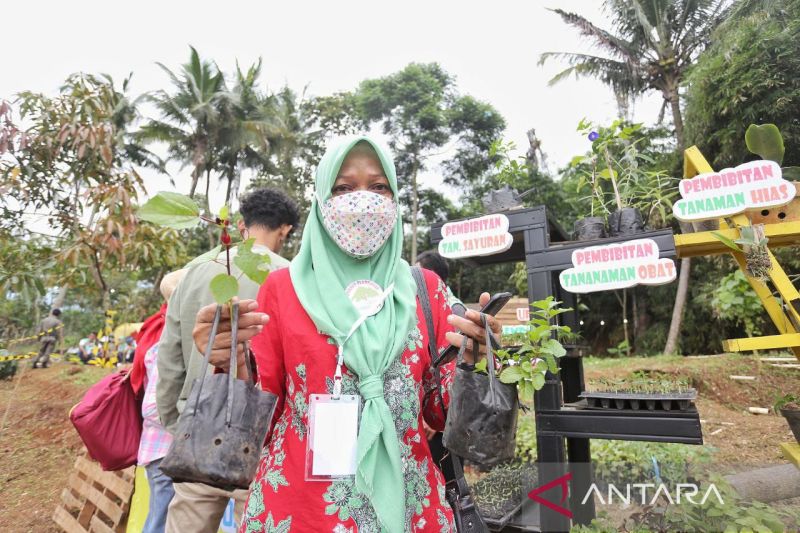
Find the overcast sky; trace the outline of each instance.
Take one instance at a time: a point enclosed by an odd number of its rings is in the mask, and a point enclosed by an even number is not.
[[[287,85],[317,95],[352,89],[363,79],[391,74],[411,62],[438,62],[456,78],[460,91],[493,104],[507,120],[506,139],[515,142],[522,153],[527,147],[526,130],[535,127],[552,172],[588,148],[588,142],[574,131],[582,117],[601,123],[614,119],[617,107],[611,91],[596,81],[571,79],[551,88],[546,82],[564,66],[552,61],[543,67],[537,65],[540,53],[547,51],[592,51],[587,42],[546,8],[555,7],[580,13],[601,26],[609,27],[598,0],[461,1],[425,0],[394,2],[288,0],[279,2],[140,0],[136,2],[30,0],[4,3],[2,8],[4,49],[0,79],[0,98],[7,98],[24,89],[53,93],[70,72],[106,72],[119,81],[133,71],[133,93],[168,87],[168,78],[155,64],[156,60],[176,70],[188,57],[188,45],[196,46],[202,57],[215,60],[224,71],[231,72],[237,59],[243,66],[263,57],[263,80],[271,90]],[[661,97],[654,95],[636,103],[634,119],[648,123],[655,121]],[[149,172],[146,177],[148,192],[170,188],[164,177]],[[180,191],[188,190],[188,168],[181,172],[171,167]],[[428,184],[438,182],[435,172],[425,177]]]

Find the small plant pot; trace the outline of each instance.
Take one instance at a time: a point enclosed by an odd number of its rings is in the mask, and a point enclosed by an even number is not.
[[[629,235],[633,235],[644,231],[644,225],[641,213],[638,209],[632,208],[623,208],[618,211],[612,212],[608,218],[609,233],[612,237]]]
[[[598,239],[606,237],[606,231],[605,222],[602,217],[585,217],[585,218],[575,221],[573,228],[573,240],[582,241]]]
[[[781,415],[785,418],[797,442],[800,444],[800,409],[793,409],[781,408],[780,411]]]

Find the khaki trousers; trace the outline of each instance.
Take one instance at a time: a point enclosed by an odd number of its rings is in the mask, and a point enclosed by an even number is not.
[[[228,491],[199,483],[174,483],[175,494],[169,506],[166,523],[166,533],[217,533],[222,518],[230,498],[235,498],[234,517],[237,527],[241,521],[248,490],[242,489]]]

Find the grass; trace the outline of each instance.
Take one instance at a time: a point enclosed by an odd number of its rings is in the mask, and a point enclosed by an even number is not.
[[[92,385],[97,382],[108,374],[111,370],[89,365],[69,365],[59,371],[57,377],[61,380],[79,386],[87,386]]]

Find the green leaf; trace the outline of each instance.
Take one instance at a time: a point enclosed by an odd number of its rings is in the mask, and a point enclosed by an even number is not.
[[[532,379],[532,383],[533,387],[535,390],[539,390],[544,386],[545,382],[545,376],[542,374],[535,374]]]
[[[521,401],[529,402],[533,400],[533,396],[534,388],[533,384],[529,381],[522,381],[518,383],[518,394]]]
[[[269,273],[269,268],[271,261],[269,255],[256,253],[252,251],[255,239],[251,238],[239,244],[237,248],[236,254],[233,260],[235,265],[249,278],[254,282],[260,285],[264,283]]]
[[[487,361],[486,359],[482,359],[476,363],[474,367],[474,371],[477,372],[487,372]]]
[[[598,175],[603,178],[607,180],[611,178],[612,176],[616,179],[618,175],[617,171],[612,169],[611,170],[610,172],[608,168],[604,168],[606,169],[601,170]]]
[[[741,248],[732,240],[728,238],[717,232],[712,231],[711,234],[717,239],[730,248],[740,253],[742,252]]]
[[[200,210],[196,203],[189,197],[178,193],[162,191],[138,209],[137,215],[141,219],[162,226],[178,229],[190,228],[196,226],[200,220]]]
[[[213,297],[218,304],[224,304],[229,302],[234,297],[238,295],[239,285],[235,277],[223,273],[216,276],[210,281],[210,289]]]
[[[782,163],[785,151],[783,139],[779,129],[773,124],[767,124],[759,125],[751,124],[746,131],[745,136],[745,141],[747,148],[750,152],[759,155],[764,159],[774,161],[780,165]]]
[[[788,167],[782,167],[782,177],[785,179],[795,181],[800,181],[800,166],[790,166]]]
[[[552,373],[558,373],[558,366],[555,357],[549,354],[543,354],[543,357],[546,362],[548,370]]]
[[[184,266],[184,268],[189,268],[198,264],[204,263],[215,259],[222,251],[222,246],[218,244],[218,246],[201,255],[196,257]]]
[[[218,217],[222,220],[224,221],[229,219],[229,208],[227,205],[223,205],[219,212],[219,213]]]
[[[502,383],[510,384],[519,382],[523,378],[523,374],[518,365],[506,367],[500,374],[499,378]]]
[[[567,353],[562,344],[555,339],[550,339],[544,342],[543,341],[541,348],[542,352],[549,354],[557,358],[562,357]]]

